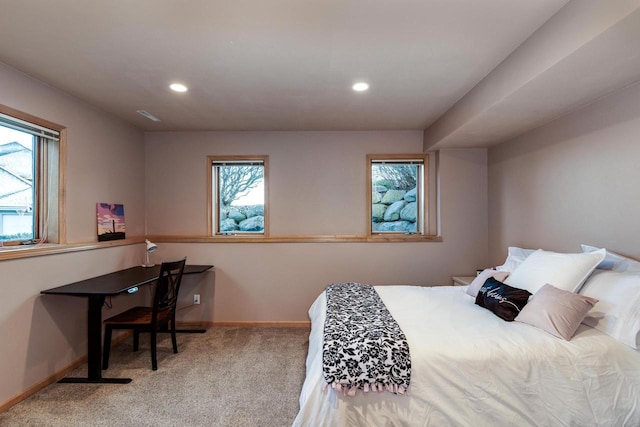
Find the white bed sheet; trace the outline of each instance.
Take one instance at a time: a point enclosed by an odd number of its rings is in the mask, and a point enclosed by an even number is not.
[[[406,335],[410,348],[412,363],[412,377],[408,396],[379,393],[359,394],[354,397],[343,396],[333,392],[323,393],[322,358],[322,345],[326,303],[324,291],[308,310],[312,323],[307,361],[307,374],[300,396],[300,409],[293,426],[517,426],[640,426],[640,352],[626,346],[595,329],[582,325],[570,342],[563,341],[531,326],[517,322],[505,322],[489,311],[474,304],[474,299],[465,293],[466,287],[375,286],[378,293]]]

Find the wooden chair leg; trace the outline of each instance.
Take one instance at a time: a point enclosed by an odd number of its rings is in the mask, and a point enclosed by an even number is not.
[[[152,366],[152,370],[157,370],[157,358],[156,337],[156,332],[157,331],[153,330],[150,332],[151,338],[151,352]]]
[[[134,328],[134,332],[133,351],[138,351],[139,347],[139,330],[135,329]]]
[[[176,336],[176,332],[175,317],[174,317],[171,322],[171,336],[173,348],[173,352],[174,354],[178,353],[177,340]]]
[[[102,369],[107,371],[108,367],[110,354],[111,342],[112,332],[112,328],[106,325],[105,330],[104,341],[103,352],[103,356]]]

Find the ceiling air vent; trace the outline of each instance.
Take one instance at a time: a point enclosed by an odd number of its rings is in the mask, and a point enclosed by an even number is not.
[[[144,110],[137,110],[137,113],[145,117],[150,120],[155,122],[159,122],[161,120],[159,119],[150,113]]]

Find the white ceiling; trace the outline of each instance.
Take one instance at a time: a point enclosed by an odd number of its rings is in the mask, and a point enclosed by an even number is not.
[[[424,130],[436,122],[430,146],[486,145],[575,108],[577,103],[562,106],[545,104],[544,90],[550,91],[567,78],[590,51],[569,49],[565,55],[576,59],[539,72],[534,79],[516,86],[503,101],[489,102],[487,108],[460,123],[446,118],[449,111],[515,50],[566,4],[567,0],[242,0],[226,1],[202,0],[135,0],[131,1],[45,0],[0,0],[0,61],[120,117],[145,131],[220,130]],[[563,98],[575,97],[582,104],[620,86],[612,81],[601,90],[568,89]],[[482,125],[484,115],[493,129],[503,108],[516,113],[509,123],[499,123],[506,131],[496,136],[494,130]],[[349,87],[361,79],[372,85],[367,93],[354,93]],[[189,86],[185,94],[172,93],[167,86],[176,80]],[[155,123],[135,113],[141,108],[162,119]],[[527,98],[536,94],[533,111],[526,111]],[[627,84],[637,75],[628,72],[624,77]],[[595,85],[595,78],[588,78],[584,84]],[[544,85],[551,76],[559,81]]]

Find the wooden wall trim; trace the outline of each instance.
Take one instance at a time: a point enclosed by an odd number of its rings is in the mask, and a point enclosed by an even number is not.
[[[143,236],[138,237],[134,237],[121,240],[98,242],[71,243],[65,244],[46,244],[25,245],[7,246],[0,248],[0,261],[50,255],[75,252],[88,250],[101,249],[110,247],[131,245],[145,242]]]
[[[387,243],[398,242],[402,243],[421,242],[443,242],[442,236],[401,235],[369,236],[345,235],[309,235],[287,236],[178,236],[155,235],[145,236],[156,243]],[[143,243],[146,238],[142,236],[115,241],[56,244],[19,245],[0,247],[0,261],[67,253]]]
[[[87,362],[87,357],[86,355],[73,362],[66,367],[42,380],[8,400],[4,402],[0,403],[0,413],[7,411],[11,407],[15,405],[48,386],[58,381],[66,376],[74,370]],[[127,331],[114,338],[112,341],[112,347],[123,341],[134,333]]]
[[[53,383],[57,382],[78,367],[87,362],[87,357],[84,356],[63,369],[37,383],[20,393],[6,401],[0,404],[0,413],[5,411],[24,400]]]
[[[200,324],[200,326],[207,327],[269,327],[292,328],[306,328],[310,329],[311,325],[311,321],[215,321],[213,322],[205,322]]]
[[[281,236],[246,236],[242,235],[224,236],[151,235],[147,237],[156,243],[364,243],[415,242],[443,242],[442,236],[430,236],[414,234],[409,235],[397,234],[392,235],[377,235],[371,236],[349,235],[303,235]]]

